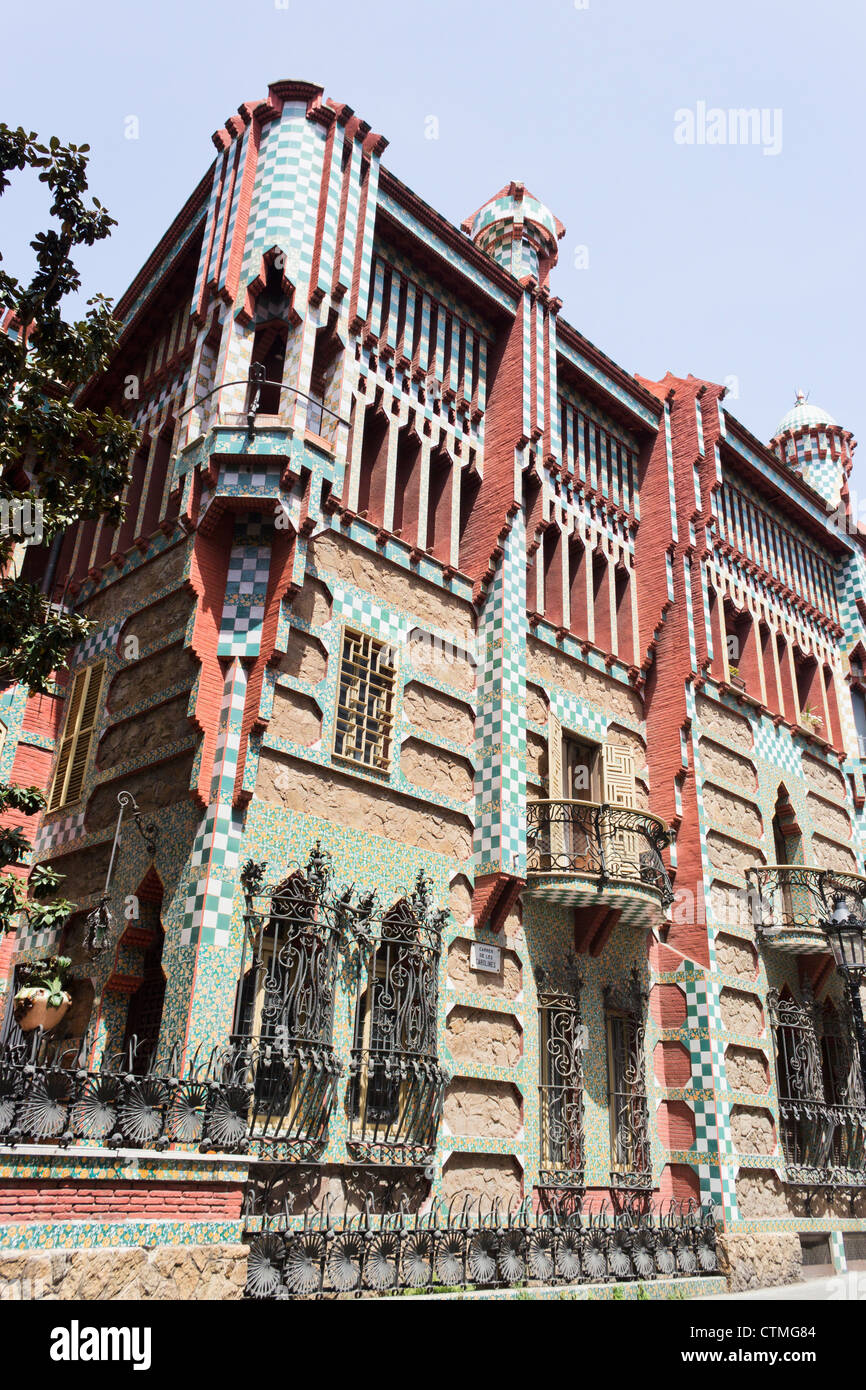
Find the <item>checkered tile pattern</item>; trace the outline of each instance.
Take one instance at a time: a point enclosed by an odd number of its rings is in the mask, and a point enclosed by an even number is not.
[[[518,514],[504,545],[504,553],[482,613],[480,631],[485,650],[477,689],[475,810],[476,822],[474,849],[476,873],[501,871],[523,875],[525,871],[525,834],[526,770],[519,750],[525,742],[526,720],[524,687],[525,653],[525,573],[523,520]]]
[[[254,658],[259,652],[270,565],[270,545],[261,543],[262,527],[259,521],[243,521],[236,524],[234,543],[230,557],[218,648],[218,655],[224,657]]]
[[[56,849],[71,842],[80,836],[83,832],[85,812],[81,811],[75,814],[41,826],[34,840],[33,850],[36,855],[42,855],[50,849]]]

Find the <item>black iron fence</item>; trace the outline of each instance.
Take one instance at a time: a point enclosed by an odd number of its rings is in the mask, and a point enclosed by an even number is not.
[[[527,803],[527,874],[571,874],[592,876],[603,882],[621,880],[641,883],[655,890],[665,905],[673,902],[673,892],[661,852],[672,843],[673,834],[663,821],[649,813],[628,807],[570,800],[543,800]]]
[[[337,1211],[330,1204],[302,1219],[284,1215],[248,1219],[245,1237],[249,1245],[247,1296],[256,1299],[284,1299],[442,1292],[465,1287],[506,1288],[530,1285],[563,1285],[708,1276],[718,1272],[715,1211],[690,1203],[640,1210],[637,1203],[617,1213],[608,1209],[585,1215],[579,1209],[532,1211],[529,1199],[514,1209],[469,1199],[434,1205],[424,1216],[402,1210],[378,1215],[368,1202],[360,1212]]]
[[[246,1147],[251,1086],[249,1060],[243,1049],[219,1047],[203,1057],[197,1054],[181,1069],[178,1050],[162,1066],[150,1056],[143,1070],[139,1065],[140,1044],[134,1039],[122,1050],[91,1063],[83,1038],[55,1041],[38,1030],[19,1040],[8,1040],[0,1049],[0,1144],[34,1144],[76,1145],[163,1149],[172,1144],[228,1152],[241,1151]]]

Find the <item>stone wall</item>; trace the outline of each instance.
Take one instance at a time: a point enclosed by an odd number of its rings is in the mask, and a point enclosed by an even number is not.
[[[721,1268],[728,1278],[731,1291],[736,1292],[793,1283],[799,1281],[801,1270],[801,1252],[799,1238],[795,1233],[773,1234],[747,1234],[739,1235],[728,1233],[720,1234],[718,1246]]]
[[[318,816],[379,836],[466,861],[472,853],[472,823],[464,815],[437,807],[423,806],[385,786],[380,787],[326,768],[319,768],[264,749],[259,762],[255,795],[266,802],[308,814],[314,809]]]
[[[512,950],[502,948],[501,956],[501,970],[497,973],[473,970],[470,964],[471,942],[465,938],[455,938],[448,947],[447,971],[449,980],[458,988],[467,992],[505,999],[516,999],[522,988],[522,970],[519,958]]]
[[[191,737],[193,728],[187,716],[188,696],[185,694],[109,728],[100,741],[97,757],[97,764],[100,770],[126,763],[143,763],[155,757],[160,751]]]
[[[510,1015],[467,1007],[457,1006],[449,1014],[447,1024],[447,1045],[454,1059],[460,1063],[507,1068],[516,1065],[522,1053],[522,1034],[516,1019]]]
[[[145,601],[153,593],[180,580],[183,575],[189,548],[189,543],[176,545],[162,552],[153,560],[138,566],[129,573],[110,584],[91,599],[83,604],[80,611],[89,618],[99,622],[108,621],[119,608]]]
[[[317,684],[325,677],[327,670],[327,650],[320,641],[296,628],[291,628],[288,637],[286,654],[281,654],[274,664],[275,670],[280,674],[285,674],[309,684]]]
[[[425,731],[457,743],[468,744],[473,740],[475,731],[475,719],[472,707],[431,688],[412,681],[405,689],[403,707],[404,718],[410,723]]]
[[[756,979],[758,966],[756,950],[749,942],[725,933],[718,933],[715,940],[717,964],[720,972],[752,980]]]
[[[776,1135],[772,1116],[768,1110],[756,1107],[734,1105],[731,1110],[731,1132],[735,1150],[742,1154],[756,1154],[769,1155],[773,1153],[776,1147]]]
[[[698,696],[696,703],[696,710],[699,721],[708,734],[726,747],[732,747],[743,752],[751,752],[754,742],[751,726],[747,720],[721,705],[702,696]]]
[[[733,1045],[727,1048],[725,1055],[725,1066],[728,1083],[733,1090],[763,1094],[769,1090],[769,1066],[767,1054],[759,1049]]]
[[[557,652],[533,638],[527,640],[527,675],[545,688],[557,686],[604,709],[608,715],[638,721],[643,719],[644,714],[642,701],[635,691],[603,675],[587,665],[572,658],[563,652]]]
[[[128,706],[138,703],[151,697],[182,680],[190,687],[193,682],[198,666],[191,653],[178,643],[141,661],[128,664],[114,679],[108,695],[108,707],[112,714],[117,715]]]
[[[520,1094],[512,1084],[480,1078],[457,1077],[450,1084],[445,1098],[443,1115],[445,1128],[451,1135],[496,1138],[514,1138],[522,1126],[522,1106]]]
[[[472,766],[468,761],[446,750],[435,747],[418,739],[410,738],[402,746],[400,756],[401,771],[408,781],[421,788],[428,789],[460,801],[467,801],[472,797],[474,785],[474,774]]]
[[[728,747],[723,747],[719,744],[702,736],[699,741],[699,749],[705,770],[709,776],[721,778],[745,790],[755,790],[757,786],[757,773],[754,763]]]
[[[430,585],[379,556],[329,532],[310,542],[308,554],[317,569],[329,572],[403,611],[411,612],[417,621],[448,633],[468,646],[475,627],[474,612],[470,603]]]
[[[107,828],[114,824],[117,814],[117,793],[122,788],[131,792],[141,810],[145,813],[190,798],[190,780],[194,754],[189,753],[149,767],[143,772],[125,776],[122,782],[115,781],[99,786],[91,797],[86,814],[85,825],[88,832]]]
[[[273,710],[269,723],[269,733],[307,747],[320,741],[322,728],[322,710],[312,698],[284,687],[277,687],[274,692]]]
[[[26,1297],[52,1301],[161,1300],[237,1300],[243,1296],[247,1266],[247,1247],[239,1244],[181,1245],[146,1247],[85,1247],[69,1250],[36,1250],[0,1255],[0,1301]]]
[[[740,834],[759,839],[763,832],[763,822],[756,804],[711,784],[706,784],[703,793],[703,805],[707,816],[716,823],[735,834]]]
[[[188,588],[182,587],[139,612],[132,614],[122,629],[121,642],[132,635],[136,638],[142,650],[159,637],[165,639],[167,635],[185,625],[195,604],[195,597]]]
[[[507,1155],[487,1154],[453,1153],[443,1167],[442,1192],[446,1203],[454,1199],[471,1198],[483,1198],[485,1203],[497,1199],[506,1211],[510,1203],[518,1204],[522,1196],[522,1171],[515,1158]]]
[[[751,1036],[759,1035],[763,1030],[763,1011],[759,998],[754,994],[725,987],[720,991],[720,1006],[722,1021],[725,1029],[730,1033]]]

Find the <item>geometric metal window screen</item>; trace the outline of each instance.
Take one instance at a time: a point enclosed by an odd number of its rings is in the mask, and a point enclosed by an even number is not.
[[[334,757],[380,771],[387,771],[390,762],[393,732],[393,707],[395,683],[395,668],[393,650],[388,644],[366,633],[344,629],[337,697],[334,742]]]

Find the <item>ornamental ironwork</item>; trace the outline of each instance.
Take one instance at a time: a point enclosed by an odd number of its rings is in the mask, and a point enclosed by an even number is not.
[[[328,1124],[343,1067],[333,1047],[333,1017],[336,982],[343,954],[363,950],[370,937],[374,895],[356,897],[351,887],[339,893],[331,887],[332,865],[330,857],[316,841],[304,868],[296,867],[279,884],[264,886],[265,864],[248,861],[240,875],[245,894],[245,941],[241,964],[232,1041],[245,1058],[251,1097],[248,1120],[252,1151],[263,1156],[305,1159],[313,1158],[327,1143]]]
[[[802,1003],[771,989],[767,995],[773,1025],[781,1143],[788,1181],[802,1186],[850,1189],[866,1186],[866,1108],[858,1059],[850,1041],[851,1031],[840,1014],[820,1016],[810,995]]]
[[[539,1078],[540,1152],[539,1187],[563,1191],[584,1188],[583,1029],[580,1010],[580,979],[574,971],[567,990],[553,991],[544,972],[539,969]]]
[[[641,1210],[632,1202],[617,1212],[607,1208],[585,1215],[579,1209],[534,1211],[530,1199],[508,1208],[480,1199],[454,1200],[448,1207],[438,1201],[423,1215],[405,1210],[380,1215],[367,1202],[361,1211],[336,1210],[331,1203],[300,1218],[287,1214],[247,1219],[245,1238],[249,1246],[247,1297],[255,1299],[313,1299],[338,1295],[375,1296],[412,1290],[436,1293],[459,1287],[499,1288],[711,1276],[718,1271],[715,1210],[688,1202]]]
[[[54,1039],[38,1030],[0,1047],[0,1143],[102,1146],[161,1150],[172,1144],[226,1152],[243,1151],[246,1145],[246,1119],[249,1101],[246,1059],[235,1048],[220,1047],[205,1055],[198,1053],[182,1068],[178,1049],[158,1068],[149,1056],[144,1068],[140,1064],[138,1040],[134,1038],[120,1051],[105,1055],[97,1064],[89,1060],[87,1043],[81,1038]]]
[[[607,1038],[608,1100],[611,1134],[611,1187],[637,1191],[650,1189],[652,1185],[652,1170],[646,1078],[645,1042],[647,993],[635,968],[627,981],[608,985],[603,992]]]
[[[584,875],[595,878],[602,884],[619,881],[638,883],[655,891],[665,907],[674,901],[674,894],[661,852],[673,842],[674,833],[663,821],[649,813],[623,806],[577,801],[541,800],[527,803],[527,874]]]
[[[446,1078],[437,1061],[438,980],[442,929],[448,912],[433,908],[429,880],[420,872],[413,890],[382,916],[374,892],[359,896],[352,885],[337,892],[332,886],[332,861],[317,841],[304,868],[296,867],[279,885],[264,887],[265,865],[248,862],[241,875],[246,895],[246,937],[232,1042],[247,1055],[251,1099],[249,1117],[251,1151],[261,1157],[306,1161],[315,1159],[327,1143],[328,1125],[345,1068],[333,1044],[334,999],[339,975],[354,991],[354,1031],[347,1078],[348,1150],[354,1162],[426,1164],[434,1151]]]
[[[756,931],[770,942],[785,932],[801,935],[816,934],[816,948],[826,952],[829,948],[824,936],[824,925],[832,920],[843,904],[847,916],[866,923],[866,878],[859,875],[814,866],[794,864],[751,866],[747,871],[747,878],[752,888],[752,915]]]
[[[357,979],[349,1085],[347,1152],[358,1162],[425,1164],[433,1156],[448,1074],[439,1066],[437,1045],[439,972],[442,933],[448,912],[433,908],[429,882],[421,871],[412,892],[383,916],[374,937],[370,940]]]

